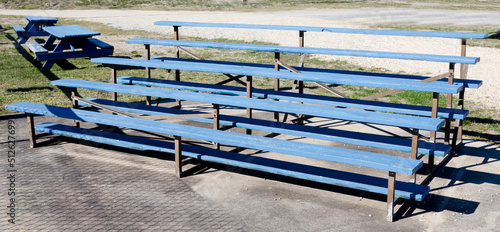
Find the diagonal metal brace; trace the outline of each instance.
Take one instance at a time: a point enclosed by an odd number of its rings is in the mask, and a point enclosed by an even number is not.
[[[149,115],[139,114],[121,111],[107,106],[90,101],[80,97],[74,96],[73,99],[93,106],[119,115],[130,117],[139,118],[158,121],[156,120],[171,120],[189,118],[211,118],[214,116],[211,114],[205,114],[207,113],[199,114],[189,114],[167,115],[152,115],[154,116]]]

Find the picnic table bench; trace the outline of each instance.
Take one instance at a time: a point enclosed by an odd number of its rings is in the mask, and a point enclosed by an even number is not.
[[[102,41],[91,37],[98,35],[100,35],[100,33],[75,25],[66,25],[62,26],[55,26],[45,27],[42,29],[50,35],[43,45],[35,42],[27,43],[28,48],[34,53],[38,61],[45,61],[40,71],[49,71],[56,61],[74,58],[93,57],[109,56],[113,54],[113,46]],[[59,41],[57,45],[55,41]]]
[[[25,17],[28,21],[27,25],[26,26],[14,25],[13,28],[15,31],[17,35],[17,40],[19,40],[18,44],[24,44],[30,37],[35,36],[49,36],[48,32],[43,31],[43,28],[49,26],[53,26],[57,23],[58,19],[56,18],[45,16],[25,16]]]

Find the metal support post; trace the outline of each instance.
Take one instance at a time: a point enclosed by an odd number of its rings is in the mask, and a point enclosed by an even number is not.
[[[253,85],[252,84],[252,76],[247,76],[246,84],[247,96],[248,98],[252,98]],[[247,108],[246,111],[247,118],[252,118],[252,108]],[[246,129],[246,134],[252,134],[252,130],[250,129]]]
[[[175,148],[175,172],[178,178],[182,177],[182,140],[180,136],[174,136],[175,142],[174,140]]]
[[[395,191],[396,173],[394,172],[389,172],[388,183],[387,205],[388,212],[387,216],[387,220],[392,222],[393,221],[394,211],[394,201]]]
[[[213,104],[213,129],[215,130],[219,130],[220,126],[220,105],[216,104]],[[215,143],[214,146],[214,148],[218,150],[220,149],[220,145],[219,143]]]
[[[33,148],[36,146],[36,135],[34,125],[34,119],[33,114],[29,113],[26,113],[28,126],[29,132],[30,143],[30,147]]]

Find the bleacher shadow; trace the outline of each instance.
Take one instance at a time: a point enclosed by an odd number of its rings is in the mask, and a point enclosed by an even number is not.
[[[487,142],[490,142],[496,145],[500,145],[500,135],[493,134],[482,132],[473,131],[467,130],[463,130],[463,134],[466,136],[470,136],[476,138],[480,138],[476,140],[487,140]],[[500,121],[498,120],[484,118],[472,117],[467,117],[466,120],[472,122],[470,123],[482,124],[486,125],[487,124],[496,125],[494,124],[499,125]]]

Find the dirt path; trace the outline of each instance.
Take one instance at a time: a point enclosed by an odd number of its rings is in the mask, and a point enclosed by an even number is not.
[[[161,20],[261,24],[298,25],[336,27],[365,28],[379,23],[418,22],[424,24],[491,25],[500,27],[500,12],[471,11],[420,10],[412,9],[390,8],[379,9],[378,9],[326,10],[309,9],[297,11],[265,12],[234,12],[146,11],[114,10],[8,10],[0,9],[0,15],[44,15],[62,18],[69,18],[109,24],[114,27],[125,29],[135,29],[167,33],[172,33],[172,29],[168,27],[154,26],[153,22]],[[306,46],[402,52],[453,55],[460,55],[459,40],[434,38],[379,36],[361,36],[345,34],[322,33],[306,32]],[[482,57],[478,64],[470,66],[468,74],[469,79],[481,79],[484,83],[480,90],[472,89],[466,91],[466,97],[469,104],[479,105],[489,109],[500,110],[500,85],[498,74],[500,70],[500,51],[494,48],[468,47],[467,55]],[[297,32],[234,29],[182,28],[181,35],[211,38],[224,38],[250,41],[255,40],[277,43],[283,45],[297,46]],[[325,59],[343,59],[358,65],[368,68],[374,67],[387,69],[393,72],[403,72],[412,74],[435,75],[447,72],[448,65],[443,63],[364,58],[321,56]]]

